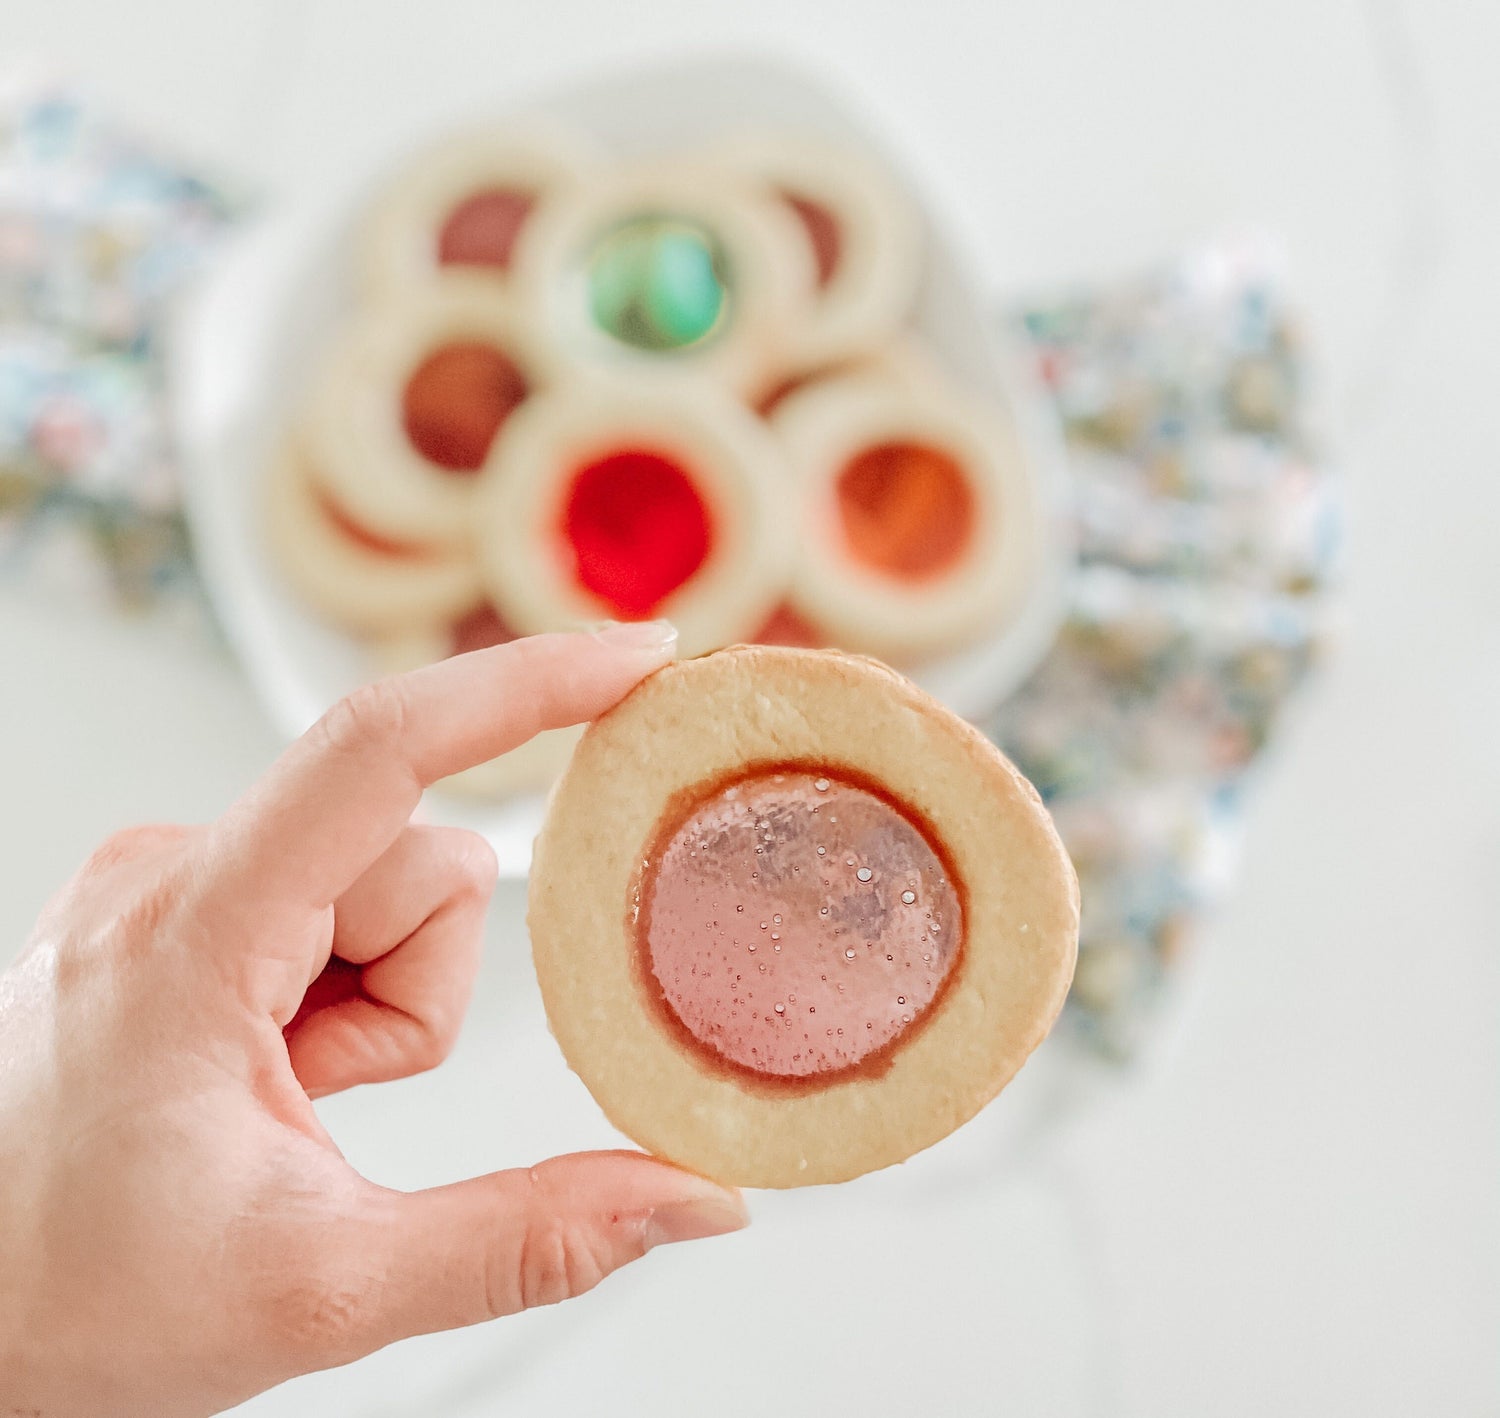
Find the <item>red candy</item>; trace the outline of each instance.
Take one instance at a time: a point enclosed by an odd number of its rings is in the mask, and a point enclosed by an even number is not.
[[[647,618],[700,569],[712,551],[713,535],[708,509],[682,466],[658,453],[623,449],[582,467],[574,476],[566,498],[560,533],[573,562],[578,583],[601,600],[612,614],[629,619]]]

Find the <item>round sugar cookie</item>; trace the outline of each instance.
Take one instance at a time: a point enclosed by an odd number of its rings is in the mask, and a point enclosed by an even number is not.
[[[882,664],[838,653],[752,646],[666,666],[588,728],[554,791],[533,860],[528,909],[535,964],[551,1028],[567,1059],[615,1125],[647,1150],[729,1185],[784,1187],[841,1181],[903,1160],[960,1127],[1003,1088],[1047,1032],[1065,999],[1077,952],[1078,898],[1074,872],[1036,792],[977,730]]]
[[[708,165],[659,163],[623,167],[548,204],[520,234],[514,267],[531,300],[534,320],[556,343],[562,355],[589,371],[623,373],[639,379],[673,379],[686,374],[713,380],[741,392],[755,389],[780,357],[792,325],[804,315],[815,284],[814,260],[792,211]]]
[[[397,300],[358,312],[331,356],[307,412],[307,445],[316,476],[337,501],[364,524],[390,537],[466,543],[471,537],[476,478],[501,427],[524,401],[551,381],[556,366],[512,301],[473,275],[445,275]]]
[[[634,388],[624,383],[576,380],[531,401],[507,423],[484,473],[475,520],[482,573],[497,607],[523,634],[568,628],[583,620],[671,618],[678,627],[682,653],[692,655],[744,638],[769,614],[788,582],[794,542],[785,522],[791,491],[780,448],[750,411],[712,388]]]
[[[805,367],[836,360],[892,336],[909,317],[923,270],[924,236],[920,211],[899,180],[863,149],[831,142],[801,132],[748,134],[735,137],[715,150],[727,164],[743,172],[797,216],[816,264],[817,282],[806,312],[788,332],[787,349],[796,363]]]
[[[803,550],[795,569],[790,604],[848,649],[907,660],[959,648],[1004,625],[1022,604],[1036,567],[1034,491],[1028,463],[1014,428],[999,412],[927,381],[902,384],[855,374],[814,383],[779,402],[769,420],[783,444],[801,497]]]
[[[509,278],[518,236],[543,203],[583,182],[594,168],[597,156],[582,136],[553,126],[528,125],[477,129],[448,136],[417,153],[379,191],[367,210],[360,232],[358,257],[362,289],[376,300],[402,294],[411,285],[424,283],[440,272],[467,271],[501,282]]]
[[[318,486],[302,449],[291,439],[277,453],[268,471],[263,508],[269,548],[288,583],[316,612],[356,633],[391,634],[461,614],[481,596],[481,581],[476,560],[468,550],[450,545],[393,540],[361,525]]]

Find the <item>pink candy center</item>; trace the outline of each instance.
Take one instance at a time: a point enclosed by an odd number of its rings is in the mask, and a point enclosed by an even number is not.
[[[649,860],[641,884],[639,919],[643,960],[670,1013],[698,1043],[722,1060],[767,1077],[793,1079],[848,1070],[893,1045],[934,1001],[959,954],[964,927],[957,889],[933,842],[908,812],[876,792],[831,774],[792,769],[757,773],[707,795],[689,811]]]
[[[535,205],[534,193],[508,188],[483,189],[470,195],[449,213],[438,235],[438,260],[440,265],[471,265],[506,268],[510,265],[517,237]]]

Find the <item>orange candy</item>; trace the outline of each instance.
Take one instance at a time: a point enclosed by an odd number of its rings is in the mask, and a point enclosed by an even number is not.
[[[845,538],[852,554],[867,565],[901,579],[917,580],[943,573],[964,553],[973,531],[975,498],[961,467],[951,456],[939,450],[914,444],[890,443],[867,448],[851,460],[838,479],[836,493]]]

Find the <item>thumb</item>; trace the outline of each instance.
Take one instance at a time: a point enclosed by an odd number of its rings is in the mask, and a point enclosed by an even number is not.
[[[583,1294],[612,1272],[658,1245],[727,1233],[745,1227],[749,1220],[740,1193],[641,1154],[621,1151],[576,1154],[555,1158],[529,1169],[512,1170],[395,1198],[384,1242],[374,1244],[388,1253],[368,1347],[377,1348],[402,1337],[469,1325]]]

